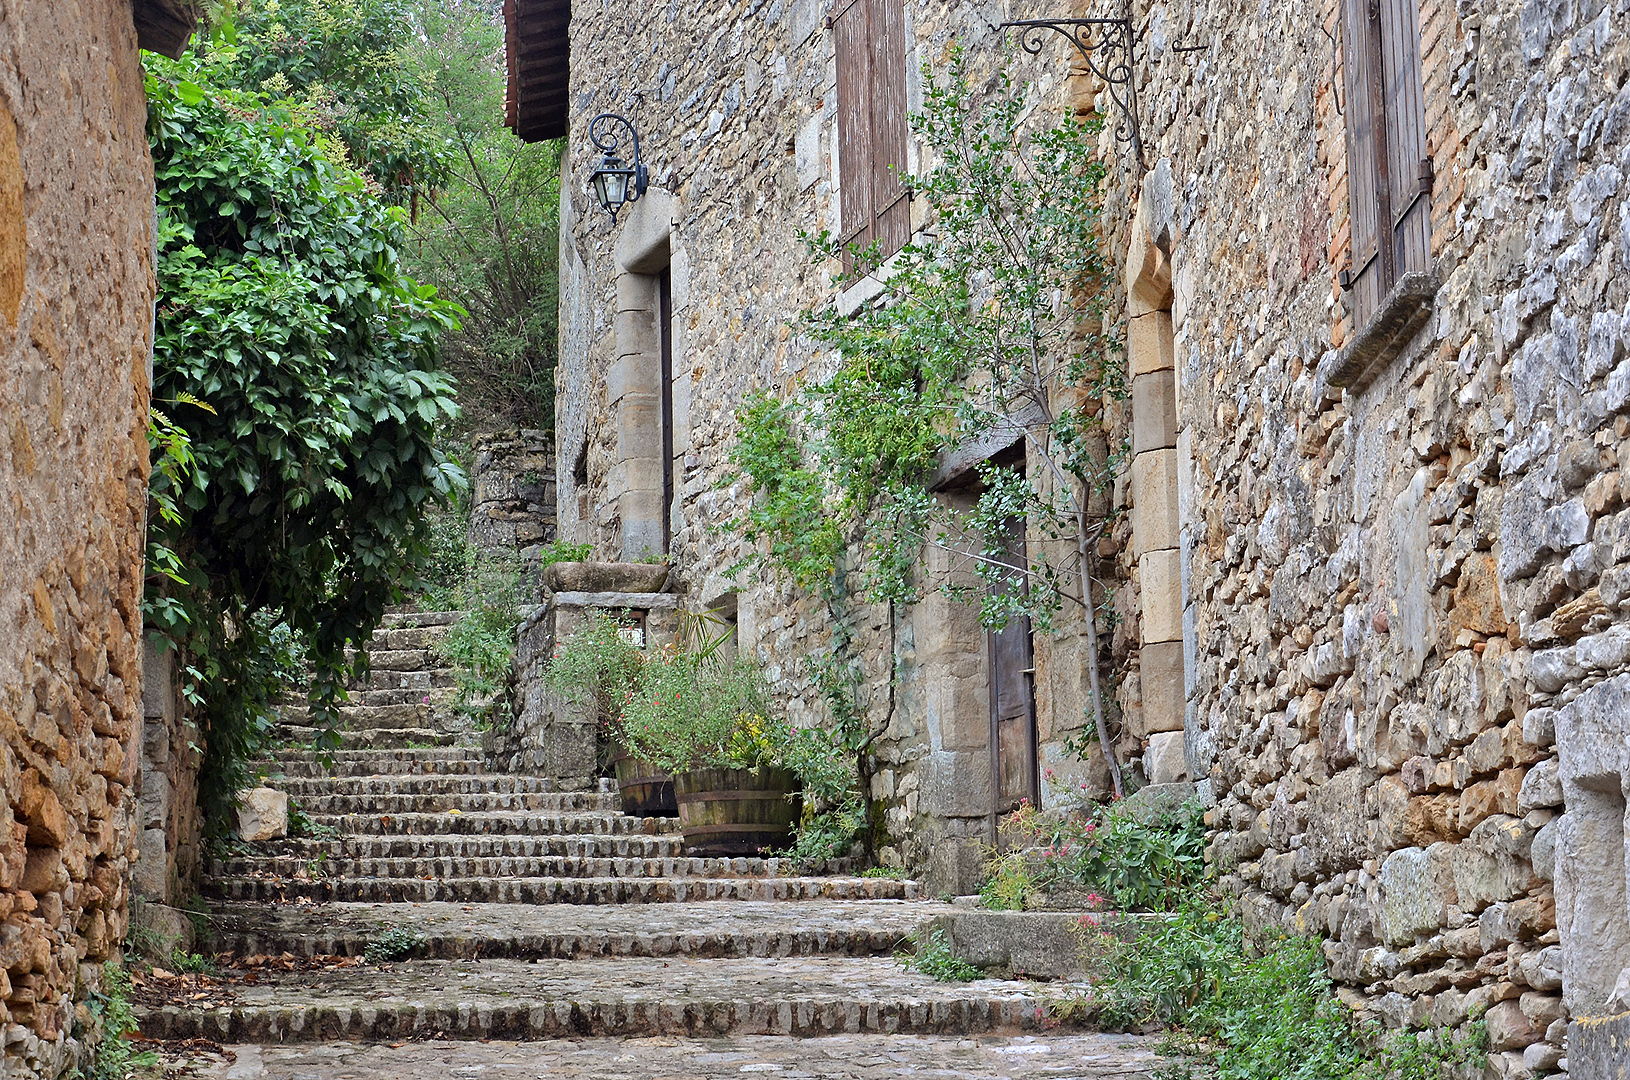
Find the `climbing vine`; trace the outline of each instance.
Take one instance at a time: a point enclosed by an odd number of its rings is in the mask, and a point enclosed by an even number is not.
[[[457,415],[453,381],[437,369],[437,341],[459,312],[404,275],[398,259],[403,214],[373,197],[356,171],[330,159],[290,112],[257,93],[232,90],[216,53],[171,62],[148,56],[149,127],[158,191],[158,285],[153,398],[170,404],[150,435],[156,464],[151,493],[160,511],[149,527],[155,566],[148,583],[145,620],[185,655],[186,689],[206,732],[200,794],[214,830],[228,823],[231,797],[270,730],[270,705],[288,673],[288,649],[302,648],[314,671],[310,699],[322,749],[338,746],[335,719],[347,678],[367,663],[361,648],[402,584],[412,581],[427,552],[420,511],[463,485],[463,474],[434,444],[435,427]]]
[[[1121,467],[1125,449],[1110,438],[1107,404],[1127,397],[1119,340],[1103,329],[1104,261],[1100,255],[1101,163],[1092,148],[1098,122],[1070,117],[1048,128],[1035,123],[1033,92],[1002,69],[977,92],[964,54],[957,49],[942,80],[925,68],[924,109],[911,120],[934,166],[908,183],[930,209],[930,226],[884,264],[877,248],[846,251],[833,235],[806,236],[817,268],[848,265],[835,282],[842,289],[868,282],[876,297],[851,312],[829,303],[804,312],[800,329],[826,352],[824,377],[783,394],[758,393],[743,403],[733,461],[755,490],[741,527],[766,559],[806,590],[846,591],[851,577],[874,602],[913,603],[930,587],[979,606],[982,624],[996,631],[1020,615],[1049,631],[1066,602],[1096,610],[1084,620],[1094,717],[1101,738],[1105,724],[1097,677],[1097,603],[1089,586],[1101,533],[1109,519],[1104,496]],[[937,468],[966,457],[977,495],[964,501],[941,498],[931,489]],[[932,580],[923,571],[923,549],[941,548],[950,571]],[[1120,772],[1107,752],[1117,790]],[[1015,537],[1027,540],[1022,558]]]

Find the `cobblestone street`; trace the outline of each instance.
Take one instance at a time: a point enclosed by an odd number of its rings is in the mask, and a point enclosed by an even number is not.
[[[753,1076],[842,1080],[888,1080],[895,1077],[1030,1080],[1137,1080],[1151,1076],[1159,1064],[1154,1037],[1092,1034],[972,1038],[859,1035],[794,1040],[764,1036],[711,1040],[661,1039],[594,1039],[577,1041],[458,1043],[436,1042],[389,1046],[343,1043],[312,1046],[231,1046],[234,1062],[212,1053],[168,1056],[169,1068],[191,1066],[200,1080],[532,1080],[537,1077],[610,1080],[672,1080]]]

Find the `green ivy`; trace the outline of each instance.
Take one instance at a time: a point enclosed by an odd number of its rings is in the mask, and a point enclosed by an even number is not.
[[[232,90],[226,61],[209,55],[173,62],[149,55],[147,93],[158,202],[158,284],[153,397],[175,402],[173,422],[189,436],[190,466],[155,471],[153,496],[175,510],[152,524],[151,542],[171,554],[171,566],[149,580],[146,619],[187,657],[188,697],[201,708],[206,734],[201,796],[213,831],[228,828],[231,795],[246,779],[245,763],[268,737],[272,699],[283,689],[270,635],[281,624],[305,648],[314,673],[309,690],[323,750],[339,745],[333,728],[346,677],[366,667],[365,644],[391,601],[425,559],[421,512],[464,484],[462,472],[434,445],[436,427],[458,416],[453,380],[437,369],[437,339],[457,322],[458,310],[402,274],[402,213],[383,204],[354,170],[330,159],[288,110],[258,93]]]

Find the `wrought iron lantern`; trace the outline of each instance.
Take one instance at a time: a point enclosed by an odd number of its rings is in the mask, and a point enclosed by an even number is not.
[[[603,153],[603,160],[589,178],[597,199],[615,223],[619,210],[626,204],[637,201],[647,191],[648,177],[646,166],[641,161],[638,135],[631,121],[619,114],[603,113],[593,118],[589,126],[589,136],[594,147]],[[632,152],[632,162],[625,162],[619,153],[626,138]]]

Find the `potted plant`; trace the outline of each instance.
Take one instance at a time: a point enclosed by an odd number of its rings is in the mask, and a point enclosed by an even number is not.
[[[677,816],[672,777],[651,763],[629,753],[620,735],[621,712],[638,688],[646,652],[624,639],[622,628],[608,613],[591,613],[575,634],[555,649],[544,678],[547,686],[578,700],[593,697],[602,766],[609,765],[617,779],[624,813],[640,817]]]
[[[791,766],[800,737],[770,709],[761,673],[749,662],[669,649],[647,656],[637,691],[623,708],[622,729],[628,752],[673,775],[676,803],[689,853],[724,856],[752,855],[789,845],[800,820],[802,807],[799,778]]]

